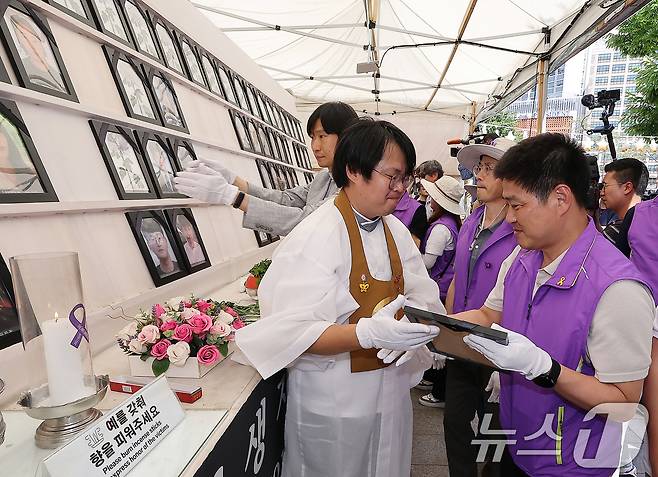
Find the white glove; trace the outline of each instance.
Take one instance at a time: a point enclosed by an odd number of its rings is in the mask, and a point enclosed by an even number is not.
[[[370,318],[361,318],[356,325],[356,333],[360,346],[365,349],[376,348],[384,348],[390,350],[408,350],[417,348],[432,340],[440,332],[438,327],[394,319],[396,312],[404,305],[405,299],[404,295],[399,295],[396,299],[381,309]]]
[[[217,173],[203,164],[195,168],[178,173],[174,180],[177,191],[190,197],[209,203],[227,205],[232,205],[239,191],[237,187],[228,183],[223,175]]]
[[[396,366],[399,366],[410,360],[415,354],[416,350],[405,351],[401,350],[397,350],[381,349],[377,354],[378,358],[383,360],[383,362],[387,364],[392,362],[399,357],[403,355],[397,362],[396,360]]]
[[[487,402],[494,403],[499,403],[500,391],[500,377],[498,372],[494,371],[491,375],[488,383],[485,388],[485,391],[491,391],[490,395]]]
[[[552,359],[548,353],[534,344],[530,339],[518,333],[506,329],[494,323],[491,328],[508,333],[509,345],[503,345],[489,339],[470,334],[463,338],[464,342],[469,346],[482,354],[494,364],[501,369],[519,372],[529,380],[533,379],[549,371],[552,365]]]
[[[223,176],[229,184],[233,185],[238,175],[226,168],[222,163],[222,161],[204,158],[202,158],[197,162],[199,162],[215,172]],[[191,167],[196,164],[192,163]]]
[[[443,369],[445,366],[447,357],[441,354],[437,353],[432,353],[431,352],[433,361],[432,365],[432,369],[439,370]]]

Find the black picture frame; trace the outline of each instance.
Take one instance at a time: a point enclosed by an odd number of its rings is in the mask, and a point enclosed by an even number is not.
[[[186,196],[177,192],[175,187],[174,180],[175,175],[181,170],[176,156],[171,149],[171,145],[166,136],[150,131],[137,129],[135,132],[135,136],[140,147],[146,165],[151,175],[152,182],[159,198],[185,198]]]
[[[157,198],[157,193],[151,178],[151,174],[146,164],[140,147],[135,140],[134,131],[130,129],[115,125],[90,119],[89,123],[103,159],[105,163],[119,199],[126,200],[153,199]],[[139,184],[147,190],[137,192]],[[136,184],[132,189],[126,187],[130,184]]]
[[[103,49],[126,112],[129,117],[161,126],[161,120],[154,95],[142,64],[132,56],[103,44]]]
[[[233,110],[229,110],[229,113],[240,148],[245,151],[253,152],[253,147],[247,130],[246,119],[243,115]]]
[[[87,0],[43,0],[48,4],[66,13],[84,23],[96,29],[96,25],[92,12]],[[68,4],[74,4],[74,7],[69,7]]]
[[[252,113],[250,111],[248,102],[244,88],[244,84],[240,76],[233,72],[231,78],[235,95],[236,93],[237,104],[242,110],[248,113]]]
[[[238,100],[235,93],[232,80],[232,70],[227,66],[217,59],[215,63],[217,75],[221,85],[224,99],[230,103],[234,105],[238,105]]]
[[[258,90],[254,86],[250,84],[245,81],[245,88],[246,94],[248,101],[251,114],[259,119],[264,120],[264,114],[260,111],[259,106],[257,102]]]
[[[197,44],[192,40],[177,30],[173,30],[181,52],[181,56],[186,69],[188,79],[198,85],[206,89],[208,89],[207,81],[204,74],[200,58]]]
[[[179,248],[182,252],[183,261],[188,272],[193,273],[211,266],[210,260],[197,225],[192,212],[190,208],[179,208],[175,209],[166,209],[165,212],[175,239]],[[199,248],[195,250],[191,249],[189,245],[191,237],[185,235],[189,234],[196,239],[196,243]],[[199,252],[200,252],[204,259],[200,261],[195,261]]]
[[[257,122],[256,125],[259,140],[260,140],[263,155],[267,157],[278,159],[274,153],[274,149],[269,137],[266,126]]]
[[[13,168],[13,172],[0,172],[0,203],[56,202],[58,199],[24,121],[16,104],[7,100],[0,100],[0,134],[4,136],[7,142],[7,158],[0,157],[0,170]],[[33,187],[34,183],[38,183],[38,187]],[[18,165],[16,161],[22,161]]]
[[[204,73],[209,91],[223,98],[223,93],[215,67],[214,57],[205,51],[199,48],[200,65]]]
[[[182,256],[182,253],[178,246],[173,232],[163,212],[159,210],[148,210],[146,211],[126,212],[126,217],[150,275],[156,287],[175,281],[188,275]],[[173,271],[163,271],[161,267],[161,261],[165,258],[174,262]],[[166,240],[166,246],[162,245]],[[158,236],[158,231],[162,237]]]
[[[17,0],[5,0],[0,3],[0,9],[2,16],[0,27],[2,39],[20,86],[35,91],[76,102],[78,102],[77,94],[68,73],[56,42],[45,17],[36,12],[32,7]],[[35,38],[39,41],[31,41],[27,38]]]
[[[15,298],[11,276],[9,269],[3,257],[0,253],[0,350],[4,349],[17,343],[21,342],[20,323],[15,302]]]
[[[168,128],[187,133],[189,133],[188,127],[173,84],[166,74],[158,68],[147,65],[143,65],[143,70],[145,74],[154,98],[161,124]]]
[[[175,32],[175,27],[167,21],[153,12],[153,11],[147,8],[146,13],[150,21],[152,30],[154,33],[160,47],[160,52],[162,56],[160,62],[173,71],[183,76],[186,76],[185,68],[183,64],[182,55]]]
[[[159,62],[163,62],[161,48],[157,37],[154,31],[147,12],[148,9],[145,8],[135,0],[119,0],[121,6],[123,10],[124,18],[134,45],[135,49],[139,52]]]
[[[264,150],[259,138],[257,122],[251,118],[246,118],[246,127],[249,138],[252,145],[252,152],[259,155],[264,155]]]
[[[185,170],[192,162],[198,160],[195,150],[190,141],[179,137],[171,137],[168,139],[172,151],[176,156],[179,165],[181,170]]]
[[[121,3],[117,0],[89,0],[89,4],[97,27],[100,32],[132,48],[136,48],[133,41]]]

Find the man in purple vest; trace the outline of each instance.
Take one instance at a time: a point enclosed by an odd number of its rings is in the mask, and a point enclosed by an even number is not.
[[[651,361],[651,331],[655,307],[649,287],[633,264],[597,231],[585,210],[589,175],[584,150],[562,134],[545,133],[525,140],[507,151],[494,170],[495,176],[502,180],[503,196],[509,204],[506,219],[512,226],[519,246],[503,263],[495,286],[481,309],[458,313],[456,317],[508,332],[509,345],[473,335],[466,336],[463,340],[501,369],[511,371],[500,375],[500,419],[507,445],[502,462],[503,476],[611,476],[618,467],[621,448],[619,423],[607,422],[605,416],[587,416],[588,411],[607,403],[637,404]]]
[[[628,242],[630,249],[630,259],[635,265],[652,287],[654,294],[654,300],[658,302],[658,196],[652,200],[639,203],[634,208],[634,214],[628,230]]]
[[[506,204],[502,196],[502,181],[494,177],[493,170],[497,162],[515,142],[502,138],[496,138],[491,145],[479,144],[466,146],[459,151],[457,159],[462,167],[474,172],[477,182],[477,200],[484,205],[477,208],[464,222],[460,230],[456,246],[454,268],[454,278],[448,291],[446,307],[450,314],[480,308],[495,284],[500,265],[517,245],[511,225],[504,221]],[[487,403],[488,394],[485,390],[492,376],[492,369],[465,361],[451,360],[447,365],[447,375],[443,424],[449,468],[451,477],[474,477],[478,476],[476,461],[478,448],[472,444],[473,436],[471,422],[476,412],[482,417],[483,412],[495,411],[498,405]],[[489,399],[495,402],[495,395]]]

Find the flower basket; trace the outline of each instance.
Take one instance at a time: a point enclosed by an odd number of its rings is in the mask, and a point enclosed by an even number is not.
[[[201,378],[210,371],[228,356],[221,356],[216,362],[211,365],[201,365],[196,358],[188,358],[183,366],[169,366],[164,374],[168,377],[177,378]],[[154,377],[152,365],[155,358],[151,357],[145,361],[141,360],[141,356],[134,355],[128,357],[130,366],[130,374],[133,376],[143,376]]]
[[[229,345],[234,339],[235,331],[246,325],[233,306],[251,315],[258,313],[257,306],[239,307],[229,302],[218,302],[211,299],[204,300],[193,297],[189,299],[173,299],[168,302],[152,305],[150,312],[142,311],[135,316],[132,322],[121,330],[117,336],[118,345],[129,357],[131,374],[135,376],[158,376],[162,374],[172,377],[198,378],[204,375],[230,354]]]

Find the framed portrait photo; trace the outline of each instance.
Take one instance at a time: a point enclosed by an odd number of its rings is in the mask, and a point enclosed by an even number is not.
[[[252,145],[252,152],[257,154],[264,155],[263,145],[261,144],[256,123],[253,119],[246,119],[247,131],[250,141]]]
[[[122,4],[124,11],[127,25],[138,51],[158,61],[162,61],[160,50],[155,34],[148,19],[145,9],[134,0],[120,0]]]
[[[0,100],[0,203],[47,202],[53,202],[58,200],[53,187],[47,175],[28,130],[15,103],[5,100]]]
[[[225,65],[218,60],[216,60],[216,69],[217,73],[222,89],[224,98],[231,103],[237,105],[238,101],[235,94],[231,78],[232,76],[231,70]]]
[[[252,146],[248,131],[247,132],[246,120],[241,114],[229,109],[229,114],[235,131],[238,142],[242,150],[246,151],[253,152],[253,146]]]
[[[149,18],[152,28],[159,43],[162,55],[161,59],[165,66],[182,75],[185,76],[185,71],[182,62],[180,50],[174,33],[175,29],[171,24],[155,14],[150,9],[145,12]]]
[[[188,78],[195,83],[207,89],[208,89],[208,86],[202,70],[201,62],[197,50],[195,43],[178,31],[176,29],[175,34],[182,53],[182,57],[188,73]]]
[[[202,269],[209,267],[211,264],[209,259],[195,220],[191,210],[179,208],[177,209],[167,209],[165,211],[179,248],[182,252],[183,261],[189,273],[193,273]]]
[[[258,122],[256,126],[258,134],[258,137],[260,141],[262,149],[264,155],[268,157],[275,158],[274,153],[265,126],[259,123]]]
[[[91,10],[86,0],[44,0],[49,4],[67,13],[77,19],[95,28],[96,27]]]
[[[200,56],[202,68],[205,74],[210,91],[222,97],[222,90],[218,79],[213,60],[207,52],[200,50]]]
[[[21,86],[32,90],[77,102],[77,96],[52,33],[45,18],[41,16],[31,8],[16,0],[10,0],[2,3],[2,22],[0,23],[2,31],[2,38],[19,82]]]
[[[172,282],[187,275],[182,256],[182,252],[178,247],[175,236],[168,223],[163,212],[153,210],[150,211],[127,212],[126,216],[148,270],[156,287]]]
[[[150,83],[149,83],[141,63],[136,60],[132,57],[118,50],[115,50],[107,46],[102,46],[107,59],[122,101],[129,117],[142,120],[154,124],[161,124]]]
[[[139,143],[147,165],[151,173],[152,180],[155,186],[157,193],[160,198],[181,198],[185,196],[177,192],[174,183],[175,174],[180,171],[180,167],[176,158],[166,138],[158,134],[148,131],[134,131]]]
[[[15,303],[15,299],[12,281],[9,269],[2,255],[0,253],[0,350],[8,347],[21,341],[20,327],[18,315]]]
[[[172,138],[168,138],[171,149],[175,154],[181,170],[185,170],[189,166],[198,159],[190,141],[180,138]]]
[[[134,132],[129,129],[93,120],[89,122],[100,151],[118,195],[119,199],[152,199],[157,198],[156,190],[153,184],[139,146],[135,140]]]
[[[89,0],[89,4],[99,30],[114,39],[131,47],[134,47],[122,6],[118,0]]]
[[[173,84],[165,73],[154,67],[145,66],[144,70],[154,96],[157,109],[163,124],[166,127],[187,133],[188,131],[187,127]]]

